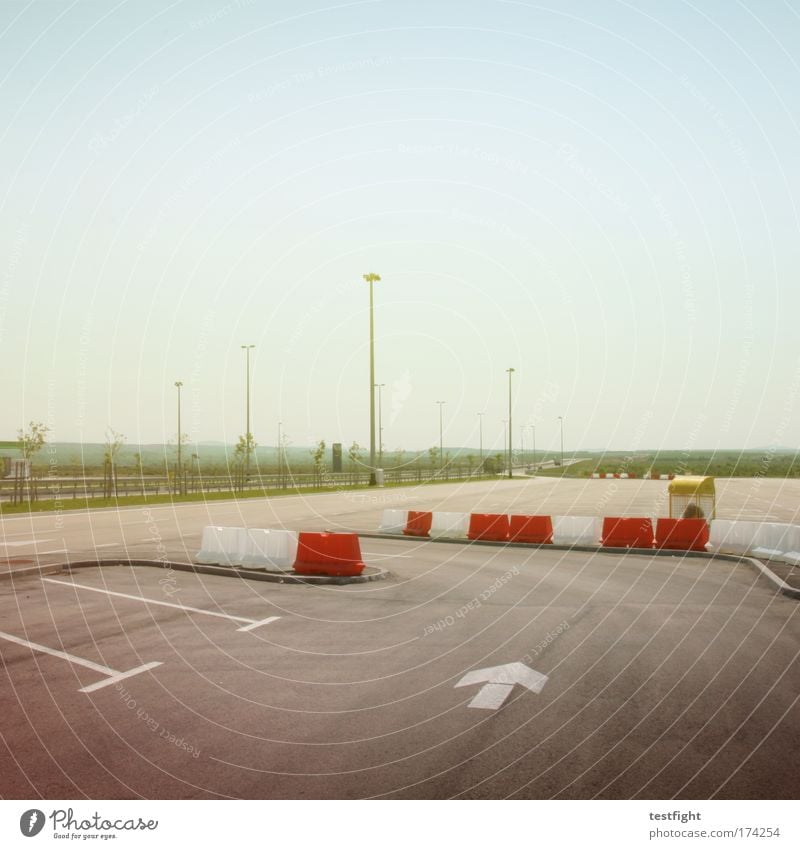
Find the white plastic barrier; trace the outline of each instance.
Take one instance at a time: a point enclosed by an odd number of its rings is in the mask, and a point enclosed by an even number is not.
[[[709,548],[713,551],[720,551],[728,553],[743,555],[748,553],[758,545],[756,541],[758,532],[763,523],[750,521],[726,520],[713,519],[710,524]]]
[[[285,530],[248,529],[247,534],[247,548],[241,560],[241,565],[247,567],[258,567],[283,569],[287,570],[292,568],[296,559],[298,540],[298,532]]]
[[[553,543],[557,545],[600,545],[602,519],[595,517],[565,516],[553,516]]]
[[[465,513],[443,512],[433,512],[430,533],[431,538],[441,537],[450,538],[466,538],[468,533],[470,514]]]
[[[211,526],[204,528],[201,543],[201,549],[194,559],[199,563],[225,565],[238,565],[245,553],[248,538],[246,529]]]
[[[405,529],[407,521],[408,511],[396,509],[384,509],[381,522],[379,526],[379,532],[390,534],[402,534]]]
[[[754,548],[749,552],[754,556],[764,559],[776,559],[780,560],[789,559],[793,562],[798,555],[798,549],[800,549],[800,530],[797,526],[775,523],[761,523],[758,528]]]

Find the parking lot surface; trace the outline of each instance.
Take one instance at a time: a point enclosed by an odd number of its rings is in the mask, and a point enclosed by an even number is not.
[[[362,539],[365,561],[390,569],[388,580],[344,587],[281,585],[138,566],[106,566],[0,581],[2,749],[0,753],[0,794],[6,798],[366,798],[797,798],[800,782],[792,754],[800,745],[798,606],[745,567],[721,560],[521,549],[398,540]],[[44,563],[115,554],[188,559],[212,513],[215,523],[283,526],[375,528],[383,505],[345,503],[339,518],[324,497],[297,501],[200,506],[64,515],[59,539],[43,541],[49,516],[3,523],[8,533],[33,533],[40,556],[24,545],[13,547]],[[465,676],[519,663],[547,678],[539,690],[480,681],[457,686]],[[539,495],[514,481],[479,497],[531,503]],[[463,490],[429,496],[451,508],[464,496]],[[61,546],[67,553],[45,554],[48,546]]]

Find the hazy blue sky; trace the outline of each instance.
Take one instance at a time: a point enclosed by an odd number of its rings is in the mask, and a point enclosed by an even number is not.
[[[423,448],[438,442],[438,400],[445,400],[445,444],[478,444],[478,411],[484,411],[485,443],[499,445],[507,406],[507,367],[514,366],[515,443],[522,424],[537,425],[537,448],[555,447],[563,414],[567,448],[682,448],[799,445],[800,417],[798,178],[800,62],[800,4],[773,0],[500,2],[496,0],[349,2],[24,2],[0,0],[0,359],[0,439],[31,419],[47,421],[56,440],[100,441],[108,424],[138,443],[175,438],[175,379],[184,380],[184,428],[194,440],[234,440],[244,429],[244,343],[253,343],[253,430],[259,444],[274,444],[279,419],[295,445],[317,440],[368,443],[368,291],[360,275],[375,270],[377,380],[385,384],[383,412],[386,447]]]

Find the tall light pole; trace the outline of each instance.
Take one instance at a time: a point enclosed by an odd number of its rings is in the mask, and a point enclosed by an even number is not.
[[[370,471],[369,486],[375,486],[377,482],[375,472],[375,401],[374,397],[375,383],[374,352],[374,322],[373,315],[374,311],[373,290],[373,282],[379,282],[382,278],[377,274],[371,272],[363,275],[363,279],[369,284],[369,328],[370,350],[370,373],[369,377],[370,383]]]
[[[182,463],[181,452],[182,445],[181,424],[181,393],[182,381],[175,381],[174,385],[177,389],[177,427],[178,431],[177,438],[177,467],[178,491],[182,493],[181,470]]]
[[[508,399],[509,410],[508,411],[508,460],[509,464],[508,477],[512,479],[512,444],[513,440],[512,417],[512,375],[516,369],[508,367],[507,372],[509,376]]]
[[[480,464],[481,474],[483,474],[483,448],[482,425],[482,420],[485,413],[479,411],[478,415],[479,419],[479,430],[480,452]]]
[[[250,350],[256,346],[251,344],[239,346],[246,352],[246,432],[245,436],[246,444],[246,475],[249,481],[250,467],[251,436],[250,421]]]
[[[278,425],[278,485],[281,486],[282,482],[283,463],[282,462],[282,422],[279,420]]]
[[[377,384],[376,387],[378,391],[378,467],[383,468],[383,444],[382,411],[382,389],[386,384]]]
[[[439,405],[440,445],[440,468],[444,468],[443,441],[443,405],[447,402],[443,401],[436,401],[435,403]]]
[[[564,458],[564,449],[563,426],[563,416],[558,416],[560,423],[560,451],[562,472],[563,474]]]

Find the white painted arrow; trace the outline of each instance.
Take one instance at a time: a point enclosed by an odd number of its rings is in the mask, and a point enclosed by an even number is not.
[[[468,707],[494,710],[500,707],[511,693],[515,684],[520,684],[536,694],[540,693],[547,681],[547,676],[532,669],[520,662],[514,662],[505,665],[477,670],[467,673],[454,687],[470,686],[479,683],[485,684],[469,704]]]

